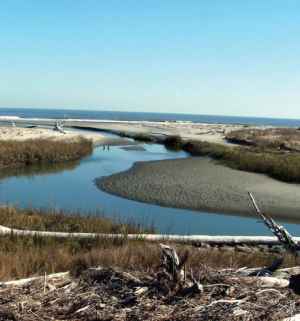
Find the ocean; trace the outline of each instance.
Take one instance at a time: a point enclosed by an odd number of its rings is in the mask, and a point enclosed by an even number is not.
[[[0,110],[0,121],[11,120],[20,118],[44,120],[63,120],[65,119],[74,121],[113,122],[111,121],[124,122],[161,122],[165,121],[178,122],[207,123],[234,124],[260,125],[265,126],[294,127],[300,127],[300,119],[263,118],[259,117],[244,117],[236,116],[206,115],[186,114],[164,113],[134,112],[112,111],[84,110],[56,109],[44,109],[22,108],[6,108],[2,107]]]

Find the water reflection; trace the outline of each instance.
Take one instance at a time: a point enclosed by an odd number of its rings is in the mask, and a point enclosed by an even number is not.
[[[0,203],[17,204],[23,208],[29,205],[41,207],[54,206],[72,210],[98,210],[127,219],[129,217],[140,220],[154,221],[159,233],[168,233],[186,235],[198,234],[209,235],[272,235],[263,224],[256,224],[259,218],[255,219],[198,212],[168,208],[123,199],[100,191],[94,184],[94,178],[105,176],[129,169],[135,161],[143,161],[182,158],[188,156],[185,152],[181,151],[174,152],[166,149],[164,146],[155,144],[139,144],[145,151],[138,151],[127,150],[117,146],[112,146],[108,149],[101,147],[94,149],[93,154],[84,158],[79,161],[61,165],[46,165],[15,169],[10,171],[1,172],[1,178]],[[283,223],[292,235],[298,236],[299,225]]]
[[[57,173],[60,173],[67,170],[73,170],[78,166],[81,164],[77,161],[78,162],[71,162],[59,164],[35,165],[22,166],[18,166],[11,168],[5,168],[0,171],[0,179],[8,178],[13,177],[20,177],[24,176],[28,178],[29,180],[33,180],[37,175],[45,175]]]

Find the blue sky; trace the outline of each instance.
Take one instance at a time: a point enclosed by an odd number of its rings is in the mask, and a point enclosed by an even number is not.
[[[88,109],[102,110],[160,112],[291,118],[300,118],[300,21],[300,0],[180,0],[85,0],[1,0],[0,5],[0,106],[5,107]]]

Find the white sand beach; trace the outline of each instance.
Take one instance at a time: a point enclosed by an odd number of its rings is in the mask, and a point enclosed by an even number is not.
[[[192,139],[227,145],[231,145],[225,138],[227,133],[237,130],[245,128],[245,125],[211,124],[203,123],[175,122],[166,121],[156,122],[137,122],[123,121],[109,122],[73,121],[65,120],[63,129],[67,129],[68,127],[80,129],[90,129],[96,132],[106,132],[119,135],[121,133],[125,134],[132,137],[136,134],[144,133],[153,135],[158,140],[162,140],[166,137],[172,135],[178,135],[185,139]],[[54,126],[53,122],[38,120],[30,120],[30,123],[34,125],[43,125]],[[266,126],[246,125],[249,128],[263,129],[268,127]],[[98,139],[92,134],[84,134],[84,131],[80,131],[82,136],[89,135],[93,139]],[[16,120],[15,123],[19,124],[26,123],[23,120]]]

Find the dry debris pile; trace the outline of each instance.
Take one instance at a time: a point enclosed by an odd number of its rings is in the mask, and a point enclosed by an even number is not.
[[[270,266],[253,269],[242,268],[238,270],[230,269],[217,270],[206,267],[199,262],[199,266],[194,275],[191,269],[187,274],[186,266],[189,256],[188,249],[180,260],[172,246],[161,244],[163,252],[163,261],[156,271],[149,271],[145,272],[134,268],[126,271],[119,268],[106,268],[102,267],[90,269],[78,278],[72,277],[67,273],[61,278],[40,278],[33,281],[15,285],[4,284],[0,285],[0,320],[106,320],[206,320],[281,320],[288,321],[291,316],[298,316],[292,320],[300,320],[300,267],[289,268],[278,270],[285,258],[278,259]],[[295,255],[299,255],[300,246],[284,228],[278,225],[266,214],[260,212],[252,195],[250,194],[257,212],[271,231],[276,235],[284,247]]]
[[[300,306],[299,297],[294,290],[287,287],[283,288],[277,285],[264,284],[261,277],[250,277],[237,271],[229,269],[219,271],[201,267],[196,274],[196,278],[204,288],[199,294],[185,294],[185,286],[174,282],[171,274],[163,270],[156,273],[152,272],[144,272],[132,269],[127,271],[117,268],[98,268],[89,270],[79,278],[66,277],[48,281],[44,292],[44,282],[43,278],[18,286],[8,286],[2,285],[0,292],[0,320],[143,320],[229,320],[281,320],[296,314],[300,312]],[[276,273],[282,276],[287,274],[280,271]]]

